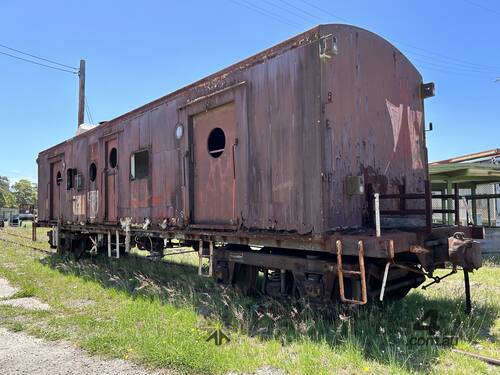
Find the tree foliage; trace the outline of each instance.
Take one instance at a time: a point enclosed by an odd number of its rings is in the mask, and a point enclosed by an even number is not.
[[[10,182],[8,178],[0,175],[0,207],[14,208],[19,206],[22,204],[29,204],[36,205],[37,201],[37,185],[32,183],[26,179],[22,179],[14,183],[11,188]]]
[[[11,208],[15,206],[15,198],[11,191],[10,190],[10,183],[7,177],[1,176],[0,177],[0,207],[4,207]]]
[[[37,188],[36,184],[32,183],[28,180],[22,179],[13,184],[12,191],[18,206],[22,204],[27,204],[36,205],[37,197]]]

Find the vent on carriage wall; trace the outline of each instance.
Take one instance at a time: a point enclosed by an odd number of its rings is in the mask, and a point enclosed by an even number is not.
[[[364,194],[365,190],[364,188],[365,184],[364,182],[364,178],[361,174],[360,176],[346,176],[345,181],[346,194],[350,196],[356,195],[360,195]]]
[[[423,99],[424,99],[435,96],[435,86],[434,82],[430,82],[430,83],[421,84],[421,95]]]
[[[338,51],[337,38],[330,34],[321,38],[320,41],[319,45],[320,51],[320,58],[330,58],[338,54]]]

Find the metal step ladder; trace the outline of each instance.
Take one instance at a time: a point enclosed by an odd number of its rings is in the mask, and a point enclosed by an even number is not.
[[[358,241],[358,253],[359,271],[343,269],[342,256],[343,247],[341,239],[336,241],[337,258],[337,262],[339,285],[340,297],[342,302],[360,305],[363,305],[367,303],[367,297],[366,278],[364,260],[364,245],[362,240]],[[344,282],[344,275],[354,275],[360,278],[361,290],[361,299],[349,299],[345,297]]]
[[[206,252],[203,245],[204,241],[200,240],[199,242],[198,257],[199,255],[198,275],[202,277],[212,277],[213,271],[213,266],[214,250],[212,241],[209,242],[208,255]],[[205,262],[206,259],[209,262]],[[207,269],[207,271],[203,270]]]

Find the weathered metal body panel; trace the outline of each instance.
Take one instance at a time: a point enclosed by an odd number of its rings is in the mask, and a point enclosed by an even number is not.
[[[193,194],[194,198],[192,220],[194,224],[211,224],[234,225],[236,221],[236,170],[235,149],[237,145],[237,137],[235,119],[234,103],[230,103],[194,116],[192,129],[193,139]],[[207,146],[211,146],[211,140],[214,144],[207,158]]]
[[[363,176],[365,184],[371,184],[375,193],[400,193],[399,188],[404,185],[407,191],[424,193],[424,182],[428,179],[427,160],[424,138],[423,100],[420,93],[422,79],[419,73],[401,52],[378,36],[367,31],[336,25],[325,25],[321,34],[331,34],[337,38],[339,54],[322,62],[322,96],[324,104],[324,148],[325,176],[324,183],[327,230],[342,226],[356,226],[362,224],[362,216],[368,216],[365,195],[346,195],[346,176]],[[410,208],[424,208],[424,201],[413,201]],[[389,205],[398,202],[383,202],[381,209],[395,208]]]
[[[41,153],[39,157],[39,221],[110,223],[131,216],[132,222],[141,223],[148,217],[154,225],[166,222],[170,229],[191,227],[251,232],[265,231],[267,236],[277,233],[320,237],[335,228],[361,226],[367,210],[365,196],[347,195],[345,187],[346,177],[361,175],[381,193],[396,191],[404,183],[409,191],[422,192],[427,162],[423,136],[423,103],[419,92],[421,77],[408,60],[388,42],[367,31],[347,25],[325,25],[317,27],[233,66],[137,109]],[[83,188],[67,190],[65,180],[60,187],[60,215],[51,217],[51,161],[60,159],[64,169],[75,168],[84,176]],[[149,174],[147,178],[131,180],[130,155],[140,150],[149,150]],[[223,156],[213,161],[207,149],[206,138],[214,126],[222,128],[226,136]],[[320,56],[320,40],[331,34],[337,39],[338,53],[327,58]],[[85,215],[73,212],[73,196],[86,195]],[[117,148],[117,166],[113,168],[109,163],[111,145]],[[89,180],[89,166],[92,161],[98,166],[95,182]],[[175,135],[180,124],[185,134],[178,140]]]

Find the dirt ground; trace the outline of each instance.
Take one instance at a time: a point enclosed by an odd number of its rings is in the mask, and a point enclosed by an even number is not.
[[[50,342],[18,332],[12,332],[0,327],[0,374],[5,375],[18,374],[57,375],[69,374],[74,375],[84,374],[95,375],[129,374],[140,375],[153,374],[157,375],[164,374],[178,374],[172,370],[152,371],[122,359],[104,359],[97,356],[91,356],[84,351],[64,342]],[[0,305],[7,305],[34,310],[49,310],[50,306],[34,298],[16,298],[16,293],[20,290],[13,286],[5,278],[0,278]],[[256,371],[254,375],[281,375],[285,372],[269,367],[264,367]]]
[[[151,371],[126,361],[117,359],[107,360],[91,355],[64,342],[49,342],[20,333],[12,332],[0,327],[0,365],[1,373],[6,375],[15,374],[52,374],[56,375],[69,374],[94,374],[98,375],[117,374],[174,374],[174,371],[166,372]],[[35,310],[45,310],[51,307],[34,298],[14,298],[18,289],[12,286],[6,279],[0,278],[0,298],[4,299],[0,303]]]
[[[20,333],[12,332],[0,327],[0,365],[1,373],[6,375],[15,374],[38,374],[43,375],[48,374],[55,375],[70,374],[74,375],[85,374],[107,375],[116,374],[174,374],[174,372],[153,372],[126,361],[117,359],[111,360],[105,360],[95,356],[91,356],[84,352],[66,343],[56,342],[49,342]]]

